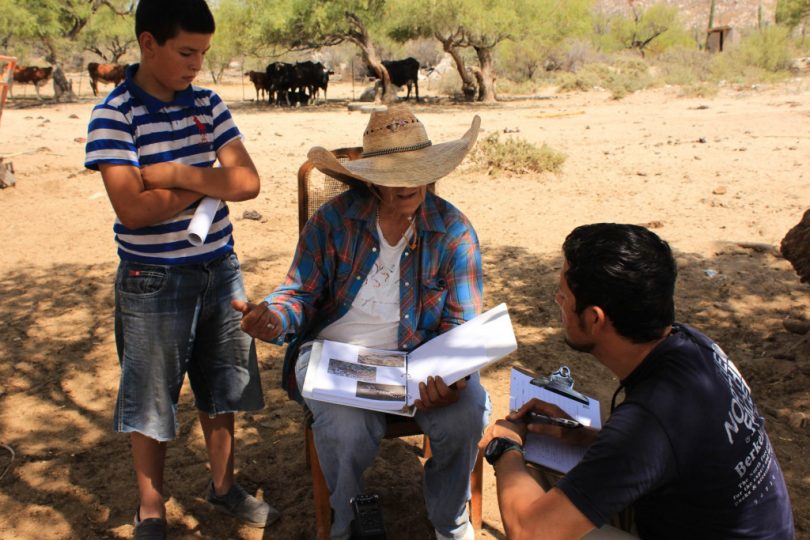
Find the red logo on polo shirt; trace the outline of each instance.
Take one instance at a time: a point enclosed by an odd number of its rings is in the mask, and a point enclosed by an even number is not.
[[[191,116],[200,134],[201,138],[201,142],[206,144],[209,142],[207,136],[207,131],[205,125],[195,116]]]

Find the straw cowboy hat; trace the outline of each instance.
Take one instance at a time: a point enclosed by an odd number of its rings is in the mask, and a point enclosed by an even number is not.
[[[460,139],[433,145],[429,139],[423,125],[406,106],[400,105],[381,112],[372,112],[363,137],[363,153],[360,159],[340,163],[328,149],[314,146],[308,153],[308,157],[315,167],[326,174],[352,183],[357,180],[387,187],[414,187],[429,184],[447,175],[459,165],[475,143],[480,127],[480,117],[476,115],[469,129]]]

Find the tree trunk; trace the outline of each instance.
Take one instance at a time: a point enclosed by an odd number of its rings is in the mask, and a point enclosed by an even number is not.
[[[466,101],[473,101],[477,90],[477,86],[475,81],[468,70],[458,48],[451,45],[443,43],[444,50],[450,54],[456,65],[457,70],[462,82],[462,92]]]
[[[54,63],[53,74],[53,79],[54,97],[56,101],[61,101],[64,95],[67,101],[76,101],[76,96],[72,89],[72,82],[67,79],[61,66],[59,63]]]
[[[479,89],[478,100],[487,103],[493,103],[497,101],[495,90],[495,79],[493,66],[492,47],[474,47],[478,57],[479,63],[479,68],[473,71],[478,81]]]
[[[346,16],[353,28],[353,30],[347,38],[353,42],[360,48],[364,60],[367,64],[377,75],[381,82],[380,86],[381,90],[375,97],[375,102],[380,102],[386,104],[393,103],[396,97],[396,88],[391,84],[390,76],[388,72],[377,55],[369,36],[367,30],[361,20],[354,13],[347,12]]]
[[[473,101],[477,90],[475,81],[466,67],[464,59],[461,55],[460,48],[469,45],[466,40],[466,37],[462,28],[459,28],[455,33],[451,34],[443,35],[437,32],[433,35],[442,45],[445,52],[451,55],[462,83],[462,93],[466,101]]]
[[[48,51],[45,60],[53,66],[53,70],[52,77],[53,81],[54,97],[56,101],[60,101],[65,94],[68,101],[76,101],[76,96],[73,91],[71,82],[67,79],[62,68],[56,48],[51,40],[47,39],[44,41]]]

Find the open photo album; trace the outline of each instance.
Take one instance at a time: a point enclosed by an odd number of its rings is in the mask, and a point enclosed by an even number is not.
[[[414,403],[419,397],[419,382],[426,382],[429,376],[439,376],[449,385],[499,360],[516,349],[517,345],[506,305],[501,304],[475,318],[436,337],[410,352],[374,349],[356,345],[325,340],[314,342],[302,394],[306,398],[407,416],[415,415]]]

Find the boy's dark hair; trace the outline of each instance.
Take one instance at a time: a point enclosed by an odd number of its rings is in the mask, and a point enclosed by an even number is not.
[[[181,30],[192,33],[213,34],[215,30],[215,24],[214,19],[206,0],[140,0],[135,13],[135,26],[136,40],[144,31],[152,34],[159,45],[163,45],[167,40],[175,37]]]
[[[601,223],[577,227],[566,238],[562,248],[569,267],[564,277],[576,300],[576,312],[580,313],[588,306],[599,306],[610,319],[619,334],[635,343],[646,343],[660,338],[666,328],[674,322],[674,290],[677,273],[677,266],[668,244],[646,228],[634,225]]]

